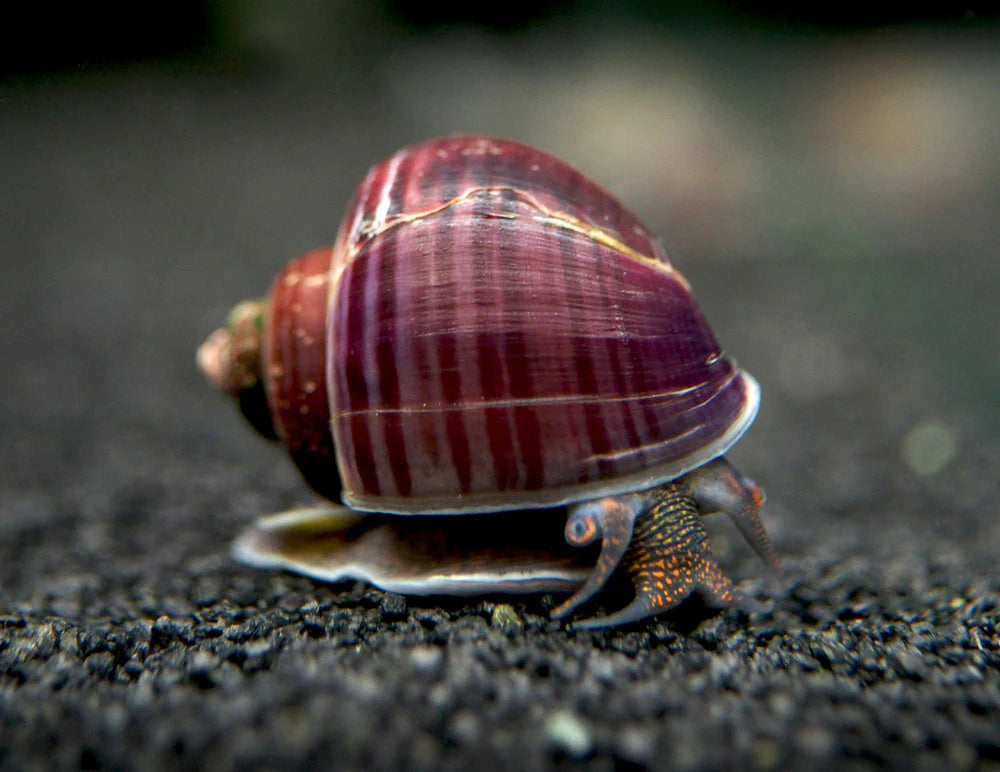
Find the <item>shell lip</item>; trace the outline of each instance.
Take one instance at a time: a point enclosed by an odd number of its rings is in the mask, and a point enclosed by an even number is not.
[[[343,503],[352,510],[399,515],[440,514],[457,515],[559,507],[594,499],[645,490],[678,478],[714,459],[723,455],[740,439],[756,418],[760,402],[760,387],[756,380],[746,371],[739,369],[736,375],[745,383],[746,395],[742,410],[726,431],[716,439],[686,456],[615,478],[539,491],[525,492],[517,496],[501,496],[495,493],[421,498],[417,499],[397,496],[375,496],[342,491]]]

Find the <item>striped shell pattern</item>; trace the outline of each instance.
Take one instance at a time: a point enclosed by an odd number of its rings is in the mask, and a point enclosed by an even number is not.
[[[513,142],[478,137],[451,137],[404,149],[370,170],[351,202],[332,250],[319,250],[292,262],[274,283],[265,335],[265,380],[276,430],[315,489],[356,509],[396,513],[480,512],[555,505],[645,488],[676,477],[724,453],[752,423],[760,397],[756,382],[722,352],[681,274],[671,264],[658,241],[627,210],[587,178],[552,156]]]

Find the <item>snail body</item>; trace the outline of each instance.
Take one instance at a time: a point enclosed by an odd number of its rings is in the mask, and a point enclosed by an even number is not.
[[[638,595],[629,607],[592,625],[628,622],[666,609],[695,589],[723,606],[740,600],[733,586],[718,569],[696,515],[725,510],[768,563],[778,563],[758,517],[763,493],[721,458],[754,421],[760,389],[720,348],[683,277],[670,263],[660,244],[633,215],[587,178],[551,156],[517,143],[481,137],[450,137],[403,149],[369,171],[350,203],[333,246],[296,258],[276,277],[267,300],[238,305],[227,329],[215,332],[199,352],[199,363],[210,380],[239,399],[243,411],[263,434],[280,438],[308,483],[328,500],[342,500],[349,510],[332,505],[262,520],[238,541],[237,554],[251,563],[289,567],[322,578],[363,577],[387,589],[414,593],[577,589],[554,614],[564,617],[597,592],[624,557]],[[430,533],[447,534],[448,550],[390,548],[406,530],[413,544],[417,521]],[[492,545],[472,558],[448,562],[486,531]],[[548,531],[555,516],[565,521],[563,539],[524,537],[525,530]],[[421,519],[358,516],[357,512],[448,517]],[[600,552],[569,549],[600,542]]]

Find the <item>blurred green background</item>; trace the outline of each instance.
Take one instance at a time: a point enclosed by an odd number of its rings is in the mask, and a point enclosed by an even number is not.
[[[0,426],[8,437],[32,435],[1,462],[19,487],[66,475],[51,459],[60,459],[82,480],[102,477],[102,463],[125,452],[106,426],[125,417],[145,439],[201,431],[211,415],[215,441],[243,464],[263,453],[193,371],[193,349],[238,298],[260,294],[284,260],[332,238],[349,195],[367,168],[400,146],[445,133],[478,132],[515,138],[554,153],[587,172],[647,222],[693,285],[722,343],[763,383],[765,404],[751,437],[736,450],[768,485],[777,511],[785,488],[789,509],[864,514],[880,493],[963,490],[970,513],[996,493],[990,470],[1000,468],[1000,259],[1000,15],[993,6],[941,4],[890,12],[882,4],[524,2],[464,6],[402,2],[215,1],[144,4],[125,12],[87,5],[58,11],[27,7],[3,32],[0,90],[0,218],[0,291],[9,334],[0,344],[0,354],[19,364],[9,381]],[[76,382],[76,399],[32,409],[40,389],[53,382]],[[73,422],[91,432],[87,447],[65,442],[59,428]]]
[[[554,23],[582,21],[603,27],[642,26],[657,32],[671,28],[702,32],[756,28],[772,32],[814,35],[891,27],[956,28],[996,27],[1000,10],[994,2],[912,4],[908,7],[859,1],[802,4],[778,0],[672,0],[621,0],[615,3],[598,0],[511,0],[501,3],[410,2],[406,0],[178,0],[125,8],[109,3],[76,4],[55,11],[39,3],[8,10],[0,55],[0,73],[22,74],[86,69],[112,64],[187,59],[194,67],[252,61],[303,65],[320,61],[339,62],[357,57],[374,61],[399,37],[422,37],[447,28],[466,27],[517,36]]]

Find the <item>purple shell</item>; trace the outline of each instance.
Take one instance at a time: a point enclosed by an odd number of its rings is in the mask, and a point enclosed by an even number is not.
[[[658,241],[624,208],[590,180],[553,157],[520,144],[481,137],[451,137],[404,149],[370,171],[351,203],[334,247],[327,326],[327,378],[333,431],[345,503],[357,509],[407,513],[491,511],[553,505],[648,487],[672,479],[724,453],[753,421],[760,397],[756,382],[723,353],[696,304],[685,279],[671,265]]]

